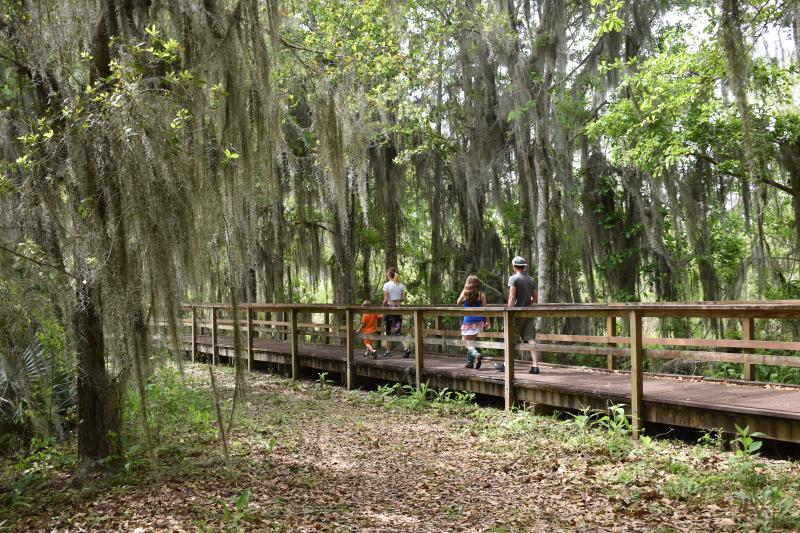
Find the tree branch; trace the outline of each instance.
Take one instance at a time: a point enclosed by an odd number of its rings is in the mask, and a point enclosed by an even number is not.
[[[10,248],[5,245],[0,245],[0,251],[4,251],[12,255],[42,267],[50,268],[67,275],[77,281],[77,277],[72,273],[65,269],[65,268],[50,264],[25,255],[18,252]]]
[[[791,188],[785,185],[766,177],[760,176],[756,176],[752,178],[763,183],[774,187],[794,197],[796,194]],[[713,158],[701,152],[691,152],[691,155],[708,162],[717,167],[721,164]],[[723,173],[736,177],[743,178],[748,178],[744,173],[727,170]]]

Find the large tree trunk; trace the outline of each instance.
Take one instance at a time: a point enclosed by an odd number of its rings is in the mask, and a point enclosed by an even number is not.
[[[383,217],[384,265],[386,269],[398,266],[397,242],[398,230],[398,218],[397,185],[399,170],[393,161],[397,155],[397,149],[393,138],[389,136],[378,150],[378,162],[376,178],[382,181],[382,204]]]
[[[76,303],[73,315],[73,329],[76,341],[77,357],[78,425],[78,451],[81,458],[98,459],[108,456],[113,451],[112,446],[119,444],[121,421],[120,389],[117,382],[110,379],[106,371],[106,365],[102,318],[99,312],[99,290],[89,284],[79,281],[76,293]]]
[[[781,145],[781,163],[787,171],[789,175],[790,186],[793,192],[792,197],[792,205],[794,217],[794,232],[795,236],[794,253],[795,257],[800,257],[800,143],[794,142],[788,142]]]

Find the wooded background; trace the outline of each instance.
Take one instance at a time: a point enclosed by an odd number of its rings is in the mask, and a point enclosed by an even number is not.
[[[120,385],[132,376],[144,387],[153,319],[166,318],[177,347],[176,311],[179,301],[283,302],[287,301],[378,302],[385,267],[398,266],[411,303],[451,303],[470,272],[484,280],[490,301],[502,301],[513,255],[530,258],[542,302],[788,299],[800,296],[800,115],[797,108],[800,10],[798,1],[514,0],[205,1],[85,0],[54,2],[4,0],[0,5],[0,329],[5,374],[11,375],[34,338],[45,352],[76,354],[84,399],[111,428],[117,424]],[[686,322],[665,322],[663,335],[685,335]],[[724,335],[724,322],[712,321],[712,335]]]

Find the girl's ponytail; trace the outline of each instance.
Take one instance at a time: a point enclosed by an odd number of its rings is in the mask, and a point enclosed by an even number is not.
[[[393,281],[398,284],[400,283],[400,276],[398,275],[396,267],[390,267],[387,271],[387,276]]]

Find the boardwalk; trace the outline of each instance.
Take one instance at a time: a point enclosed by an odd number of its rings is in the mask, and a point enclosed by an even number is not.
[[[643,421],[694,428],[734,430],[736,424],[760,431],[777,440],[800,443],[800,388],[785,387],[777,388],[763,384],[721,382],[699,379],[645,375],[643,379]],[[629,373],[590,370],[585,368],[542,365],[542,374],[528,375],[526,362],[518,361],[513,378],[513,392],[516,399],[531,403],[536,410],[594,408],[605,408],[609,403],[630,405],[631,401],[631,378]],[[480,371],[465,369],[461,358],[434,353],[424,353],[424,380],[434,387],[445,387],[504,397],[505,375],[486,362]],[[360,347],[353,351],[354,373],[356,377],[365,377],[414,384],[416,358],[404,359],[396,350],[391,358],[366,359]],[[346,350],[343,346],[297,343],[297,354],[300,367],[321,371],[345,373],[347,368]],[[254,338],[252,342],[253,360],[292,366],[291,342]],[[229,360],[233,354],[233,339],[229,336],[218,335],[216,341],[218,356]],[[211,335],[197,335],[197,353],[212,355],[214,341]],[[183,336],[187,353],[191,352],[192,336]]]

